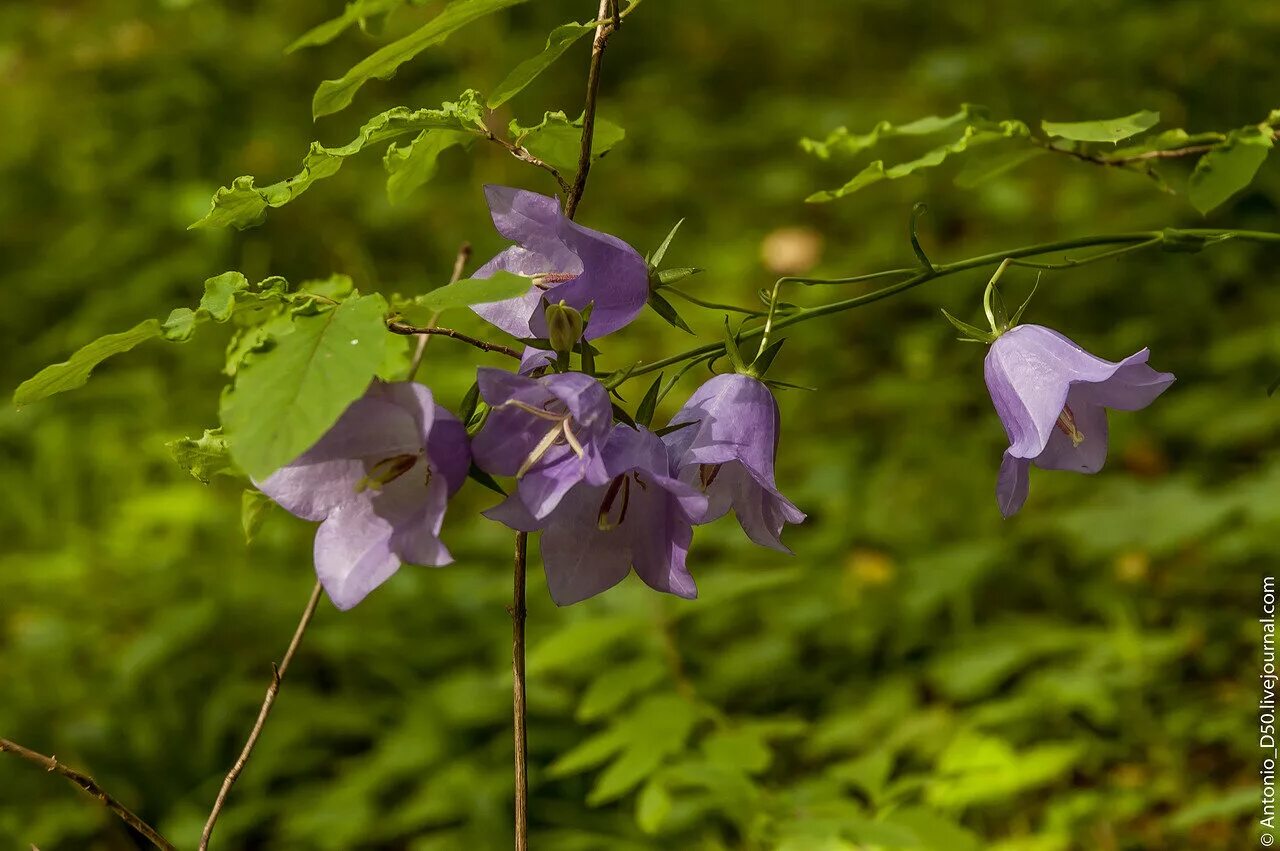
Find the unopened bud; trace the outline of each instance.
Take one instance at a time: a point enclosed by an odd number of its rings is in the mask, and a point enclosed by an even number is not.
[[[567,305],[563,300],[556,304],[549,304],[545,310],[545,320],[548,332],[548,338],[552,349],[558,353],[566,353],[571,351],[581,337],[584,327],[584,322],[581,312]]]

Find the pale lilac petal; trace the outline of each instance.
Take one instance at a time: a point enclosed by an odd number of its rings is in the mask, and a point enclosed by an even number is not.
[[[354,501],[338,506],[318,528],[314,545],[314,554],[317,576],[338,610],[348,610],[394,574],[400,565],[400,560],[390,549],[392,528],[388,521],[374,513],[368,502]]]
[[[407,523],[397,524],[391,540],[391,548],[403,562],[427,566],[443,566],[452,562],[452,556],[439,538],[449,494],[449,483],[442,477],[433,477],[420,500],[415,516]]]
[[[522,354],[518,372],[522,375],[527,375],[540,368],[551,366],[555,361],[555,353],[549,350],[536,348],[532,346],[526,346]]]
[[[550,520],[535,518],[518,495],[510,495],[502,502],[495,506],[482,512],[485,517],[503,524],[516,531],[531,532],[540,531]]]
[[[1003,458],[997,481],[997,495],[999,507],[1003,517],[1007,518],[1018,512],[1026,500],[1029,489],[1029,461],[1015,456],[1006,450]]]
[[[395,405],[410,415],[415,423],[419,447],[427,445],[438,406],[435,402],[430,389],[423,385],[412,381],[402,381],[392,382],[374,381],[368,391],[365,398],[381,399]]]
[[[586,228],[566,219],[564,225],[567,230],[566,241],[581,260],[583,271],[576,279],[563,283],[556,288],[555,297],[582,311],[590,303],[594,307],[584,335],[585,339],[596,339],[626,326],[639,314],[647,302],[649,292],[647,263],[631,246],[613,236]]]
[[[1104,382],[1080,386],[1081,398],[1095,404],[1118,410],[1134,411],[1145,408],[1168,388],[1175,380],[1174,374],[1158,372],[1147,365],[1149,350],[1145,348],[1120,362],[1114,374]]]
[[[585,443],[584,437],[588,440],[603,436],[608,430],[612,422],[612,409],[608,392],[598,380],[583,373],[565,373],[547,376],[543,379],[545,387],[566,406],[574,421],[575,435],[579,441]]]
[[[664,437],[677,465],[721,463],[737,459],[766,479],[772,482],[779,429],[778,407],[769,388],[754,378],[734,373],[715,376],[700,387],[670,421],[671,425],[693,421],[699,424],[675,431]]]
[[[363,459],[341,459],[307,464],[298,462],[282,468],[263,481],[254,480],[254,484],[268,497],[295,516],[314,522],[324,520],[333,509],[355,497],[358,483],[365,477],[367,468]]]
[[[678,479],[651,472],[644,479],[665,491],[669,500],[687,523],[699,523],[708,511],[708,497],[695,487]]]
[[[538,392],[541,386],[537,379],[500,369],[489,367],[478,367],[477,372],[477,384],[480,396],[487,403],[495,406],[513,398],[520,398],[527,394]]]
[[[543,518],[552,512],[572,487],[583,481],[585,463],[565,447],[560,447],[560,456],[553,464],[541,463],[524,475],[517,483],[517,493],[534,518]]]
[[[560,606],[570,605],[595,595],[619,583],[629,573],[631,558],[627,535],[620,527],[604,531],[598,529],[598,511],[605,492],[603,488],[580,485],[563,500],[552,524],[542,533],[540,547],[549,590],[553,601]]]
[[[522,295],[501,301],[472,305],[471,309],[480,317],[516,338],[527,338],[537,336],[530,323],[531,317],[537,312],[544,297],[543,292],[531,283],[529,290]],[[529,277],[554,271],[552,261],[542,255],[513,245],[501,252],[474,272],[472,277],[476,279],[488,279],[498,270]]]
[[[448,495],[456,493],[466,481],[471,465],[470,440],[462,423],[450,412],[436,404],[433,424],[426,444],[428,456],[433,468],[443,475],[448,485]]]
[[[626,522],[620,527],[628,530],[633,565],[640,578],[653,589],[693,600],[697,595],[696,585],[686,566],[687,555],[692,539],[692,529],[682,511],[659,493],[636,493],[633,489],[632,502]]]
[[[1062,428],[1056,428],[1047,443],[1044,451],[1032,461],[1036,467],[1048,470],[1062,470],[1093,474],[1102,469],[1108,453],[1108,426],[1106,409],[1082,399],[1081,388],[1077,386],[1069,394],[1067,404],[1071,409],[1077,430],[1084,437],[1079,446],[1074,446],[1070,437]]]

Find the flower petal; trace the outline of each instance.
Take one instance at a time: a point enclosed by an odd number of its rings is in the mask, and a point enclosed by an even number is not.
[[[619,527],[606,531],[599,530],[597,523],[599,507],[605,493],[604,488],[580,485],[564,498],[551,523],[541,536],[541,552],[550,594],[557,605],[564,606],[586,599],[612,587],[625,578],[630,569],[631,555],[628,545],[630,538]]]
[[[443,566],[452,563],[452,556],[439,538],[448,499],[450,484],[444,476],[433,476],[420,499],[420,504],[414,516],[395,524],[390,546],[403,562],[427,566]]]
[[[518,495],[511,495],[497,505],[482,512],[485,517],[503,524],[516,531],[533,532],[538,531],[547,525],[547,519],[540,519],[533,516]]]
[[[997,481],[997,498],[1002,516],[1007,518],[1018,512],[1026,500],[1029,490],[1029,461],[1012,455],[1010,451],[1005,451]]]
[[[1158,372],[1147,365],[1149,350],[1145,348],[1120,362],[1111,377],[1100,383],[1081,386],[1081,397],[1096,405],[1101,405],[1113,409],[1130,411],[1145,408],[1160,395],[1176,380],[1174,374]]]
[[[543,297],[543,292],[531,284],[529,290],[522,295],[500,301],[471,305],[472,311],[485,320],[515,337],[524,338],[536,336],[530,324],[530,319],[538,309]],[[542,255],[517,246],[512,246],[502,251],[474,272],[472,277],[478,279],[489,279],[497,270],[530,277],[551,271],[552,262]]]
[[[315,565],[318,578],[338,610],[349,610],[397,571],[401,560],[391,551],[390,542],[392,529],[388,521],[374,513],[369,502],[362,500],[339,505],[321,525],[317,531],[314,546]]]
[[[1043,452],[1033,460],[1034,465],[1042,469],[1053,470],[1062,470],[1093,474],[1102,469],[1108,453],[1108,426],[1106,409],[1085,400],[1084,391],[1088,386],[1076,385],[1069,394],[1067,402],[1078,433],[1084,437],[1077,447],[1063,428],[1056,428],[1049,439]]]
[[[664,438],[678,467],[690,464],[713,464],[739,460],[772,486],[779,429],[779,414],[776,402],[767,386],[752,377],[730,373],[714,377],[702,385],[671,420],[671,425],[693,421],[699,424],[674,431]]]
[[[580,259],[583,271],[577,278],[556,287],[555,297],[582,311],[589,304],[595,304],[584,334],[585,339],[596,339],[626,326],[641,312],[647,302],[649,293],[648,268],[643,258],[631,246],[613,236],[587,228],[565,219],[563,223],[565,241]]]
[[[456,493],[466,481],[471,465],[470,443],[465,427],[453,414],[436,404],[433,424],[426,443],[427,451],[432,467],[444,477],[448,485],[448,496]]]
[[[641,493],[633,492],[627,518],[620,528],[626,530],[630,546],[632,564],[643,581],[653,589],[688,599],[697,598],[696,584],[686,567],[687,554],[692,540],[692,529],[686,516],[676,499],[662,489],[655,488]]]

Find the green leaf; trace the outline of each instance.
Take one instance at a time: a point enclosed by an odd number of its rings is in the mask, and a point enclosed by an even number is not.
[[[908,175],[920,169],[938,166],[951,155],[964,152],[973,147],[1002,139],[1026,137],[1030,133],[1025,124],[1017,121],[1002,121],[997,124],[988,123],[967,126],[959,139],[936,148],[916,159],[886,168],[882,160],[873,161],[847,183],[838,189],[817,192],[805,199],[810,203],[819,203],[838,199],[885,179],[897,179]]]
[[[219,474],[235,474],[236,470],[231,458],[228,442],[220,429],[206,429],[201,438],[195,439],[185,437],[165,444],[178,466],[202,483],[208,484],[213,476]]]
[[[402,64],[426,49],[442,42],[456,30],[484,16],[521,3],[526,0],[454,0],[428,23],[412,33],[380,49],[357,64],[339,79],[324,81],[318,88],[313,98],[313,117],[317,118],[340,111],[350,104],[357,90],[372,78],[389,79]]]
[[[169,342],[184,342],[189,340],[198,324],[208,318],[220,323],[227,321],[232,315],[236,302],[236,296],[248,289],[248,281],[240,272],[228,272],[205,281],[205,291],[197,309],[180,308],[173,310],[161,326],[161,335]]]
[[[960,189],[971,189],[1010,172],[1030,161],[1048,152],[1043,147],[1019,147],[987,157],[970,159],[957,175],[954,182]]]
[[[576,717],[579,722],[588,722],[601,719],[616,711],[635,695],[648,689],[660,680],[667,672],[666,667],[654,659],[642,658],[630,664],[605,666],[587,689],[577,707]]]
[[[648,303],[659,316],[673,326],[690,334],[695,333],[682,318],[671,304],[661,295],[656,291],[650,293]]]
[[[417,298],[415,302],[425,308],[436,312],[505,300],[523,295],[529,291],[533,284],[530,278],[500,270],[495,272],[492,277],[483,279],[466,279],[437,288]]]
[[[1042,121],[1041,126],[1044,132],[1050,136],[1074,141],[1115,143],[1146,131],[1157,124],[1161,118],[1158,112],[1144,110],[1133,114],[1112,119],[1078,122],[1058,122]]]
[[[677,282],[693,275],[701,273],[703,269],[696,267],[679,267],[661,270],[656,275],[659,286],[666,286]]]
[[[14,392],[13,401],[18,408],[55,394],[77,388],[85,384],[96,366],[108,357],[128,351],[144,341],[162,336],[161,325],[156,319],[147,319],[125,332],[106,335],[88,344],[77,351],[66,361],[45,367],[33,377],[23,382]]]
[[[1188,187],[1189,200],[1198,211],[1205,214],[1222,204],[1232,195],[1248,186],[1265,159],[1273,144],[1270,131],[1255,127],[1247,127],[1230,133],[1225,143],[1201,156],[1189,180]]]
[[[651,425],[656,409],[658,398],[663,376],[661,371],[647,390],[638,407],[634,418],[635,422],[647,428]]]
[[[673,808],[674,802],[670,794],[657,778],[652,778],[643,788],[637,797],[635,818],[637,825],[644,833],[652,835],[659,832]]]
[[[220,188],[213,197],[210,211],[188,229],[232,226],[241,230],[261,224],[268,208],[279,208],[305,192],[315,181],[329,177],[338,172],[345,159],[372,145],[412,133],[429,130],[469,131],[478,133],[476,126],[481,119],[482,109],[478,93],[468,89],[454,102],[446,102],[439,108],[411,110],[405,107],[395,107],[376,116],[364,124],[355,138],[345,145],[330,148],[314,141],[298,175],[264,187],[256,187],[254,176],[242,176],[235,179],[230,187]],[[404,167],[404,163],[397,161],[397,166]],[[401,155],[401,161],[410,155]]]
[[[252,478],[260,480],[306,451],[330,428],[350,403],[362,395],[383,359],[387,333],[384,324],[385,302],[380,295],[373,295],[349,299],[337,307],[314,315],[294,317],[292,332],[281,337],[274,348],[257,354],[239,369],[234,389],[222,397],[221,420],[230,437],[233,457]]]
[[[514,142],[526,148],[530,153],[564,173],[571,173],[576,170],[581,148],[582,117],[570,122],[563,111],[545,113],[543,121],[536,125],[525,127],[514,121],[510,123],[509,132]],[[625,138],[625,131],[614,123],[597,116],[593,135],[592,154],[593,161],[602,157]]]
[[[456,146],[467,148],[477,137],[472,132],[449,130],[424,130],[412,143],[402,148],[392,143],[384,157],[384,165],[388,174],[387,189],[389,200],[393,203],[400,203],[419,187],[430,181],[435,176],[439,156],[446,150]]]
[[[286,53],[292,53],[302,48],[327,44],[340,35],[351,26],[357,24],[367,30],[369,21],[384,19],[405,4],[406,0],[353,0],[346,5],[342,15],[319,24],[299,37],[286,48]]]
[[[622,748],[617,758],[602,773],[588,796],[588,803],[594,807],[614,800],[629,792],[660,768],[669,756],[680,753],[698,718],[697,710],[687,701],[675,695],[655,695],[646,699],[620,724]]]
[[[242,494],[241,517],[241,522],[246,544],[251,544],[267,515],[267,511],[274,504],[270,498],[256,489],[245,489]]]
[[[488,108],[494,109],[506,102],[528,85],[562,55],[578,40],[595,29],[595,23],[584,24],[572,22],[559,26],[551,32],[541,53],[522,62],[499,83],[489,97],[486,104]]]
[[[823,159],[829,159],[832,154],[853,155],[874,146],[883,139],[901,136],[912,136],[929,135],[967,124],[975,118],[985,117],[985,110],[974,105],[964,104],[959,112],[945,117],[929,116],[901,125],[896,126],[887,121],[880,121],[870,132],[863,134],[851,134],[845,126],[835,130],[823,141],[805,138],[800,141],[802,149]]]

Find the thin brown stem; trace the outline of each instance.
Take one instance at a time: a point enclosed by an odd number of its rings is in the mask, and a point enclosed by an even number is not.
[[[528,804],[525,648],[527,533],[519,532],[515,535],[513,601],[510,611],[513,631],[512,650],[513,692],[514,781],[515,851],[528,851]]]
[[[483,351],[500,353],[512,358],[519,359],[523,356],[515,349],[507,346],[482,340],[452,329],[439,327],[410,325],[398,320],[392,319],[387,322],[387,329],[393,333],[404,335],[436,335],[448,337],[470,345]]]
[[[316,610],[322,591],[322,586],[318,581],[314,587],[288,647],[279,665],[273,664],[272,678],[258,716],[243,749],[225,778],[204,828],[198,851],[206,851],[216,822],[225,804],[232,787],[244,769],[268,718],[284,677]]]
[[[616,0],[601,0],[597,17],[602,22],[597,26],[594,37],[588,77],[586,101],[583,116],[581,147],[577,171],[572,187],[568,192],[564,208],[566,217],[573,219],[585,189],[591,165],[593,136],[603,55],[610,35],[619,23]]]
[[[471,256],[472,248],[469,242],[463,242],[460,246],[456,255],[450,279],[449,284],[455,283],[460,279],[466,263]],[[420,334],[418,338],[417,346],[408,371],[407,379],[411,382],[414,378],[423,360],[427,346],[431,338],[431,334]],[[430,316],[427,327],[435,329],[441,312],[437,311]]]
[[[534,155],[523,146],[497,135],[486,126],[481,124],[484,137],[506,149],[511,155],[522,161],[533,165],[549,173],[557,182],[564,193],[569,194],[572,187],[555,167]]]
[[[31,750],[6,739],[0,738],[0,752],[11,753],[52,773],[58,773],[97,799],[122,820],[158,848],[168,851],[175,851],[175,847],[158,831],[152,827],[104,790],[94,779],[87,775],[62,764],[53,756],[47,756]]]

